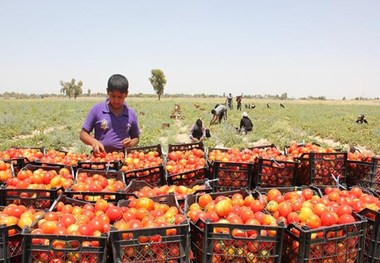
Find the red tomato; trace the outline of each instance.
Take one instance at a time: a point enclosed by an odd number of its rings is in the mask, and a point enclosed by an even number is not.
[[[343,214],[347,214],[351,215],[353,210],[352,207],[351,207],[348,205],[342,205],[338,207],[337,212],[337,213],[339,217],[343,215]]]
[[[338,217],[335,213],[328,211],[326,211],[321,214],[321,225],[324,226],[329,226],[333,225],[337,223]]]
[[[338,224],[346,224],[355,222],[355,218],[351,215],[347,214],[343,214],[343,215],[339,217],[338,222]]]
[[[87,224],[81,224],[78,226],[78,230],[81,235],[86,236],[93,236],[94,230],[92,226],[93,225]]]
[[[105,214],[109,217],[111,223],[116,221],[122,218],[123,216],[123,214],[120,208],[120,207],[115,206],[111,206],[106,210]]]

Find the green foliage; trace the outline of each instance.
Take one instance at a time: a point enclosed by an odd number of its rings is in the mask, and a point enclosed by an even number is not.
[[[83,82],[81,81],[80,80],[77,84],[76,81],[74,78],[70,81],[72,82],[63,82],[62,80],[59,82],[62,87],[60,91],[62,93],[69,97],[69,99],[72,97],[76,98],[75,99],[80,95],[82,95],[82,90]]]
[[[166,78],[162,70],[158,69],[152,69],[151,72],[152,76],[149,79],[155,91],[158,96],[158,100],[160,100],[161,95],[163,95],[164,91],[164,87],[166,83],[167,83]]]

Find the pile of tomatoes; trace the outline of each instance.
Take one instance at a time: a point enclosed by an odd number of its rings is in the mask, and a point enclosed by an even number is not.
[[[169,184],[174,184],[190,186],[193,183],[198,180],[202,180],[206,179],[207,175],[206,167],[206,158],[205,154],[203,150],[199,148],[193,148],[188,150],[173,150],[168,152],[165,168],[167,172],[167,179]]]
[[[26,158],[30,161],[35,161],[40,159],[44,154],[44,150],[39,148],[9,148],[9,149],[2,151],[0,151],[0,160],[9,160],[22,158]]]
[[[119,169],[121,165],[125,161],[124,155],[125,157],[124,152],[119,152],[116,151],[112,152],[107,152],[109,153],[102,152],[95,154],[95,153],[89,156],[86,160],[78,161],[78,166],[79,168],[96,170],[100,170],[109,169],[117,170]]]
[[[67,195],[74,198],[91,202],[93,202],[102,197],[108,200],[113,200],[117,197],[109,193],[114,193],[122,191],[126,187],[124,182],[122,173],[111,171],[107,173],[103,173],[95,171],[78,170],[76,178],[71,188],[67,190]],[[104,195],[99,194],[104,192]]]
[[[5,183],[7,179],[12,177],[12,171],[11,164],[9,162],[5,162],[2,160],[0,160],[0,183]]]
[[[127,154],[124,164],[121,169],[125,172],[132,170],[142,169],[145,168],[156,167],[160,165],[162,165],[163,162],[162,157],[158,151],[150,151],[146,153],[145,152],[141,150],[142,151],[135,151]]]
[[[85,154],[78,154],[76,153],[59,151],[54,149],[49,149],[38,161],[38,162],[43,163],[54,164],[58,164],[76,167],[78,164],[78,162],[80,162],[84,161],[88,159],[88,156]]]

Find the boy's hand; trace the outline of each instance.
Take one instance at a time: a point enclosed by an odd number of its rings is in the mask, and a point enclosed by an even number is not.
[[[130,137],[127,137],[129,138],[124,138],[126,139],[122,140],[122,144],[124,148],[127,148],[131,146],[131,143],[132,141]]]
[[[100,153],[104,153],[106,152],[104,147],[103,144],[96,140],[92,145],[92,147],[94,155],[100,155]]]

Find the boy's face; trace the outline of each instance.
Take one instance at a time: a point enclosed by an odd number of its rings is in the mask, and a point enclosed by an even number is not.
[[[127,97],[128,93],[122,93],[118,91],[110,91],[109,93],[108,91],[109,103],[114,109],[118,109],[122,107],[125,99]]]

